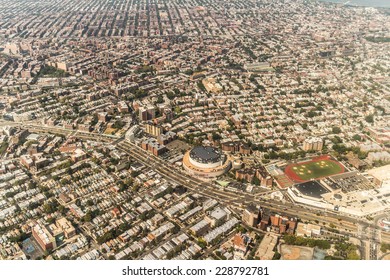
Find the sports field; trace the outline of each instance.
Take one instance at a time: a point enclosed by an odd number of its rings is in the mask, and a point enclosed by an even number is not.
[[[286,167],[284,171],[289,178],[295,182],[303,182],[308,181],[312,179],[316,179],[333,175],[345,172],[345,167],[338,162],[330,158],[330,156],[320,156],[322,157],[315,158],[310,161],[295,164],[291,164]]]

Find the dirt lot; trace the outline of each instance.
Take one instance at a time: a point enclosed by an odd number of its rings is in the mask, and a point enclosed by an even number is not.
[[[281,259],[284,260],[311,260],[313,259],[314,249],[312,248],[299,246],[289,245],[285,244],[281,245]]]

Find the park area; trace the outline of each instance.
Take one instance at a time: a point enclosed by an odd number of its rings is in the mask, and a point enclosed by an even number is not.
[[[345,172],[344,166],[338,162],[334,160],[329,156],[321,156],[305,162],[290,164],[285,168],[284,173],[293,181],[297,183],[305,182],[313,179],[317,179],[337,174]]]

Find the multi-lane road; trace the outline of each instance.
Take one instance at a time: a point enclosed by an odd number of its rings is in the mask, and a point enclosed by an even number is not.
[[[72,130],[63,128],[38,125],[30,122],[20,123],[1,121],[0,126],[16,126],[28,129],[35,132],[67,135],[71,135],[81,139],[109,143],[116,146],[121,151],[157,172],[170,181],[177,183],[187,188],[191,191],[207,197],[216,199],[221,203],[229,206],[238,214],[250,204],[260,205],[273,211],[283,214],[297,217],[303,220],[307,220],[321,224],[334,224],[340,232],[350,236],[373,240],[369,237],[359,236],[358,231],[358,225],[365,228],[369,227],[377,231],[381,234],[380,229],[376,224],[367,222],[354,217],[344,215],[330,211],[325,211],[322,209],[300,205],[285,201],[267,199],[261,194],[255,194],[240,192],[227,191],[213,184],[191,176],[183,171],[178,167],[163,160],[145,151],[135,144],[127,141],[117,136]],[[370,242],[371,251],[373,251],[373,242]],[[389,238],[385,232],[383,238]]]

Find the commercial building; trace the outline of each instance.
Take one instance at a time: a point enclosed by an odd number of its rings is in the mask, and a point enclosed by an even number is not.
[[[321,226],[312,224],[308,224],[300,222],[297,226],[296,233],[297,236],[306,237],[319,236],[321,233]]]
[[[383,167],[380,169],[369,171],[373,182],[369,181],[370,177],[359,173],[358,171],[348,172],[327,177],[317,181],[311,181],[295,185],[287,189],[287,192],[291,199],[298,203],[306,204],[320,208],[344,213],[358,217],[375,214],[388,208],[387,198],[390,197],[390,186],[387,182],[386,178],[388,177],[387,169]]]

